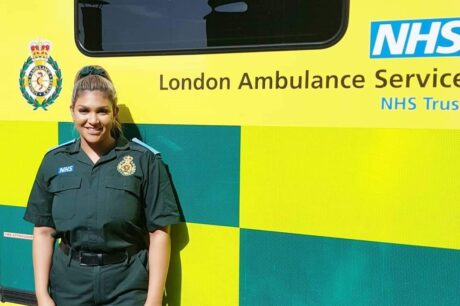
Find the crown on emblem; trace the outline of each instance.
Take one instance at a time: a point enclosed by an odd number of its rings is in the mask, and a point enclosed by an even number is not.
[[[49,57],[49,54],[51,49],[51,45],[49,42],[40,40],[38,41],[32,41],[30,45],[30,49],[32,56],[32,60],[35,61],[41,61],[39,60],[47,61]]]

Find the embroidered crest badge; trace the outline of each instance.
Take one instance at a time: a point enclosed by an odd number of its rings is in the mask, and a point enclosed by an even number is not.
[[[129,176],[135,173],[136,169],[136,166],[133,161],[133,157],[132,157],[128,155],[126,156],[124,156],[122,161],[118,164],[117,168],[118,172],[124,176]]]
[[[30,45],[30,50],[31,54],[24,63],[19,76],[19,84],[22,95],[26,100],[30,104],[34,107],[34,110],[41,108],[47,111],[47,107],[54,103],[62,89],[62,73],[56,61],[50,56],[51,44],[47,41],[37,40],[39,41],[32,41]]]

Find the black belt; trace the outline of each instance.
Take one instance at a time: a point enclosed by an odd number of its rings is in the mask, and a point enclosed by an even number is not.
[[[84,250],[77,250],[72,248],[68,245],[64,243],[60,243],[59,247],[65,255],[70,255],[72,259],[78,261],[81,266],[101,266],[118,263],[122,262],[139,251],[141,250],[136,247],[132,247],[128,248],[123,251],[110,252],[110,253],[88,251]]]

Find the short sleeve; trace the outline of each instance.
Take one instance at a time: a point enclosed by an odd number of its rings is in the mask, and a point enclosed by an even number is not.
[[[52,208],[53,194],[48,191],[48,184],[47,184],[44,172],[44,162],[42,162],[37,174],[30,194],[25,213],[24,218],[27,221],[32,223],[36,225],[52,227],[55,228],[55,225],[52,216]]]
[[[174,193],[173,186],[165,165],[162,160],[160,155],[155,155],[148,151],[149,155],[148,170],[147,177],[144,183],[143,189],[145,205],[145,212],[148,232],[152,232],[159,228],[172,224],[176,224],[181,222],[178,204]]]

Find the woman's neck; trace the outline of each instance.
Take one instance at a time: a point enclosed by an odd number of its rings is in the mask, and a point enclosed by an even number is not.
[[[103,155],[111,149],[112,149],[115,144],[115,139],[111,137],[106,141],[102,143],[89,143],[85,141],[85,140],[81,138],[81,148],[87,155],[94,164],[99,160],[102,155]]]

